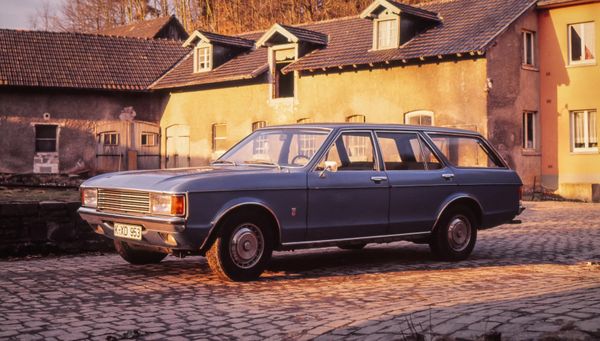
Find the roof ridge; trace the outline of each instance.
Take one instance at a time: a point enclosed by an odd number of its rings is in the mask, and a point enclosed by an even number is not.
[[[124,36],[105,34],[84,32],[64,31],[35,30],[27,29],[18,29],[0,28],[0,31],[25,32],[23,33],[45,33],[61,35],[85,36],[105,38],[112,38],[123,39],[148,41],[159,42],[174,42],[179,43],[181,42],[175,39],[157,38],[136,37],[128,36]]]

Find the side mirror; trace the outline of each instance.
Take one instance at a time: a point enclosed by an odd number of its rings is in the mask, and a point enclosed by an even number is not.
[[[338,170],[338,165],[336,161],[324,161],[324,167],[320,174],[318,175],[322,178],[326,178],[325,177],[326,172],[337,172]]]

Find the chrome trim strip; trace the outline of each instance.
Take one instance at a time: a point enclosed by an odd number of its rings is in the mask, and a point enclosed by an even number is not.
[[[141,216],[125,215],[114,213],[110,213],[100,212],[94,209],[85,207],[81,207],[77,210],[79,214],[84,214],[91,215],[103,218],[118,219],[132,219],[149,222],[176,225],[180,225],[185,223],[185,219],[181,217],[157,217]]]
[[[279,236],[279,241],[282,241],[281,225],[279,220],[277,216],[273,210],[264,204],[259,202],[243,202],[232,206],[225,210],[219,213],[210,223],[211,227],[209,231],[200,248],[200,251],[204,249],[209,239],[212,235],[216,227],[223,217],[230,212],[235,209],[243,206],[254,205],[259,206],[266,209],[274,218],[277,226],[276,225],[277,232]]]
[[[381,235],[362,237],[346,238],[338,239],[316,240],[309,241],[295,242],[282,243],[281,245],[285,247],[290,246],[298,246],[308,244],[330,243],[341,242],[345,242],[367,240],[385,238],[393,238],[398,237],[413,236],[428,235],[432,232],[428,231],[426,232],[420,232],[399,234],[387,235]]]

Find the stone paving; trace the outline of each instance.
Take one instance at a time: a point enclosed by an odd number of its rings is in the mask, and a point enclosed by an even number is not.
[[[159,265],[132,267],[113,254],[12,260],[0,262],[0,339],[51,340],[97,339],[102,340],[141,339],[149,340],[222,339],[260,340],[265,339],[333,340],[338,339],[382,340],[441,339],[495,339],[512,340],[539,339],[600,340],[600,204],[545,202],[530,202],[520,225],[507,225],[481,232],[475,251],[469,260],[458,263],[432,261],[427,246],[402,242],[369,246],[361,251],[345,251],[335,248],[276,253],[268,270],[260,281],[249,283],[223,283],[211,274],[204,259],[200,257],[181,259],[169,257]]]

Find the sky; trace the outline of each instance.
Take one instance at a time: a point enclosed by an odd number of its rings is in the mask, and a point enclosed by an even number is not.
[[[31,29],[29,19],[29,17],[35,14],[36,8],[40,6],[43,1],[45,1],[55,8],[59,7],[62,1],[63,0],[0,0],[0,28],[23,29]]]

